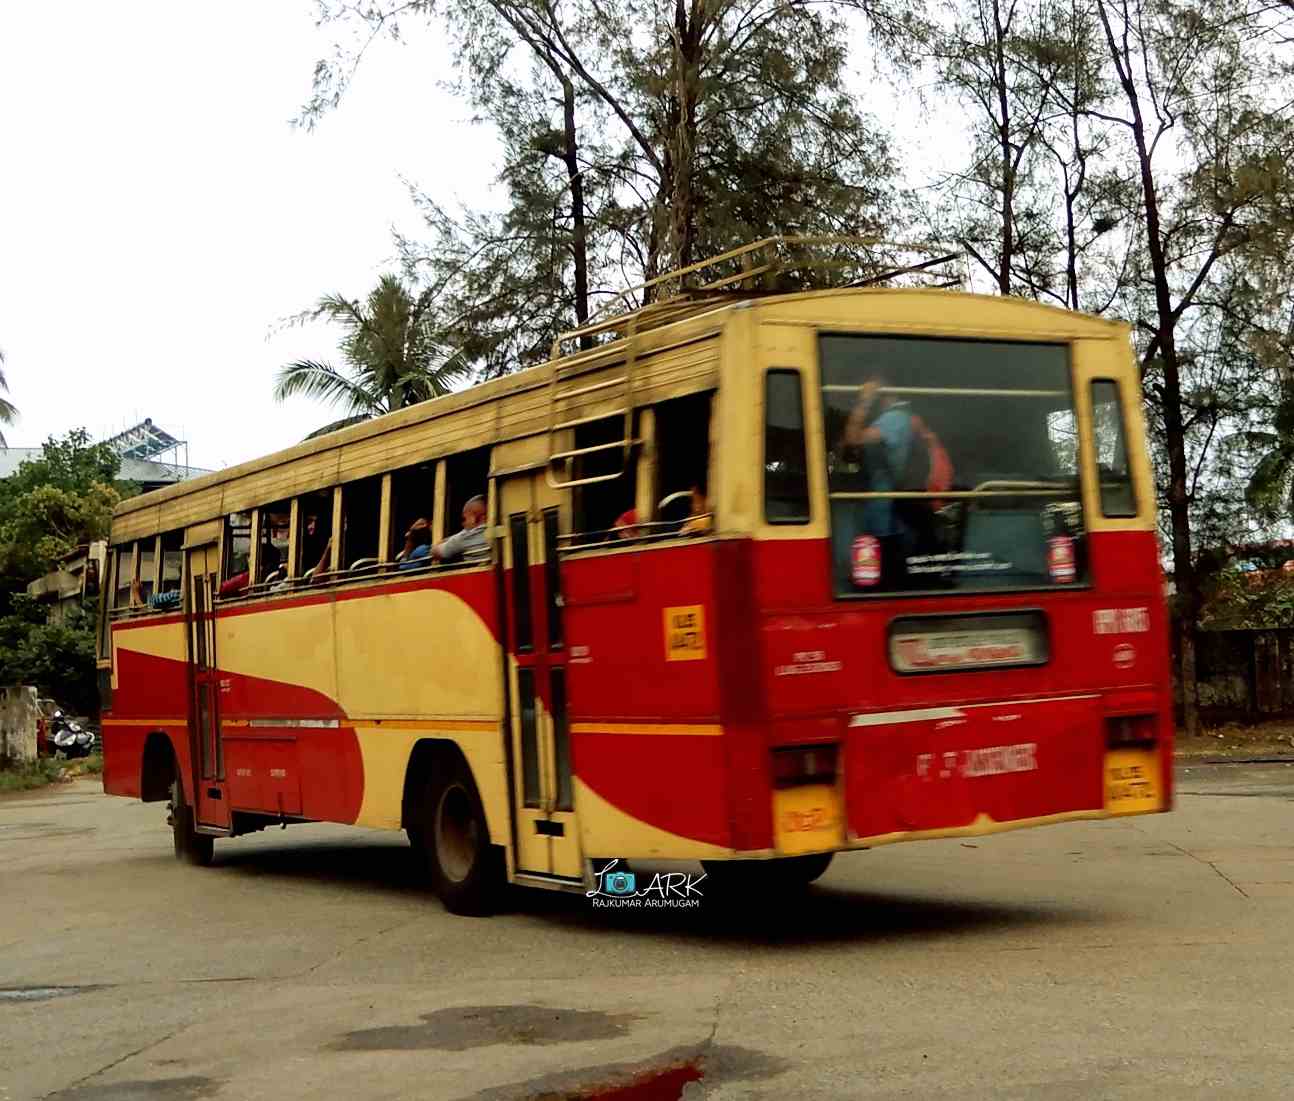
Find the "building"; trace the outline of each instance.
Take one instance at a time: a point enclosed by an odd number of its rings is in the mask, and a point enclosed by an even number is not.
[[[105,568],[107,543],[103,540],[80,546],[60,559],[55,569],[27,585],[27,593],[46,607],[48,623],[61,624],[85,597],[92,599],[98,595]]]
[[[105,442],[122,458],[118,479],[137,484],[143,493],[211,472],[187,463],[187,444],[154,425],[149,417]],[[106,542],[100,541],[78,547],[60,560],[54,569],[27,586],[27,593],[46,606],[49,623],[61,623],[84,598],[97,597],[105,566]],[[0,479],[15,474],[23,462],[40,459],[44,449],[38,448],[0,448]],[[170,461],[161,461],[161,456],[169,456]]]

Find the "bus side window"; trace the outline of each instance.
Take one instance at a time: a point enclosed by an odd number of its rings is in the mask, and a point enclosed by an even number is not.
[[[256,583],[275,583],[284,580],[289,557],[291,520],[291,500],[285,500],[260,508],[259,541]]]
[[[155,559],[156,539],[140,540],[140,563],[139,568],[140,590],[140,598],[143,603],[147,604],[155,589]]]
[[[161,593],[179,593],[182,588],[183,548],[183,531],[176,531],[162,534],[162,558],[160,566],[158,589]]]
[[[236,595],[246,589],[248,582],[248,567],[251,543],[251,512],[239,512],[226,516],[220,596]]]
[[[116,610],[128,608],[131,602],[131,591],[134,578],[134,543],[119,545],[115,552],[114,578],[115,584],[112,607]]]
[[[329,567],[325,557],[331,538],[334,491],[330,488],[301,495],[299,499],[299,530],[296,551],[296,569],[293,573],[293,577],[301,577],[312,571],[325,574]]]
[[[391,505],[391,529],[385,536],[388,540],[388,559],[394,561],[405,549],[406,535],[417,520],[425,520],[430,526],[434,516],[436,465],[434,461],[420,464],[395,471],[392,476]]]
[[[450,456],[446,459],[446,472],[444,492],[444,537],[452,536],[462,529],[464,508],[468,501],[476,497],[487,497],[491,452],[489,446]],[[468,552],[464,558],[481,561],[488,550]]]
[[[764,467],[765,519],[769,524],[804,524],[810,521],[809,488],[801,379],[798,370],[769,370],[766,376],[765,397]]]
[[[342,510],[342,551],[339,561],[341,570],[361,569],[376,564],[379,553],[382,476],[378,475],[343,485]]]
[[[712,396],[709,392],[689,395],[659,403],[655,408],[656,512],[654,519],[670,526],[656,530],[668,533],[703,534],[713,527],[708,496],[709,438]]]
[[[1123,413],[1117,381],[1108,379],[1098,379],[1091,382],[1092,426],[1093,451],[1096,460],[1102,515],[1115,518],[1136,516],[1138,509],[1129,466]]]
[[[605,447],[624,438],[624,416],[612,416],[576,426],[573,433],[575,450],[602,447],[576,458],[573,471],[573,479],[605,478],[599,481],[576,486],[574,490],[574,516],[573,531],[583,533],[608,533],[615,527],[617,519],[634,506],[638,450],[632,447],[627,463],[622,447]]]
[[[120,552],[111,549],[107,554],[101,585],[99,604],[100,615],[98,641],[98,660],[106,660],[110,658],[109,630],[110,614],[113,605],[115,573]]]

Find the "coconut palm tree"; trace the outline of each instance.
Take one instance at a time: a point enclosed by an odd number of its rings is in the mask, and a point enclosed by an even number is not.
[[[18,414],[16,407],[0,396],[0,424],[11,425],[16,421]],[[7,383],[2,369],[0,371],[0,393],[8,393]],[[0,432],[0,448],[7,448],[7,442],[2,432]],[[0,349],[0,364],[4,363],[5,358],[4,353]]]
[[[321,297],[313,308],[292,319],[297,324],[326,318],[344,329],[339,348],[345,367],[311,360],[293,361],[279,369],[274,391],[276,401],[303,395],[342,405],[345,415],[310,434],[312,438],[449,392],[454,383],[468,376],[468,369],[459,356],[447,349],[436,326],[431,291],[414,296],[396,275],[383,275],[362,304],[335,293]]]

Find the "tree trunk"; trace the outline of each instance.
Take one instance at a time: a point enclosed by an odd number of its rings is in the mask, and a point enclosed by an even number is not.
[[[584,327],[589,321],[589,300],[586,216],[582,172],[579,165],[575,109],[575,91],[573,82],[563,74],[562,80],[564,113],[564,144],[563,159],[567,169],[570,186],[572,221],[572,254],[574,274],[574,306],[578,327]],[[593,346],[591,334],[585,334],[580,337],[580,347],[585,350]]]
[[[999,139],[1002,162],[1002,245],[998,276],[998,289],[1001,294],[1009,295],[1011,287],[1011,265],[1014,248],[1013,218],[1014,176],[1013,151],[1010,138],[1011,115],[1007,92],[1005,45],[1006,30],[1002,23],[998,0],[993,0],[995,64],[995,81],[997,85],[999,114]]]
[[[1154,287],[1157,318],[1156,342],[1163,371],[1161,402],[1169,461],[1169,503],[1174,581],[1178,600],[1178,673],[1182,696],[1184,733],[1191,738],[1198,731],[1198,703],[1194,631],[1201,602],[1192,554],[1187,467],[1179,359],[1175,341],[1177,317],[1173,309],[1154,169],[1130,57],[1118,44],[1103,2],[1097,4],[1097,10],[1131,115],[1131,123],[1145,210],[1146,241]]]
[[[695,4],[690,18],[683,0],[676,0],[673,32],[674,76],[672,122],[674,123],[669,143],[672,148],[674,166],[670,214],[670,242],[674,268],[681,268],[692,264],[697,220],[695,189],[695,156],[700,43],[704,24],[701,4]]]

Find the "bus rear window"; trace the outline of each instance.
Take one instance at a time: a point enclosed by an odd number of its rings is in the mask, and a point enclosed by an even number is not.
[[[837,596],[923,592],[1053,588],[1082,584],[1086,578],[1086,554],[1078,475],[1078,437],[1067,351],[1065,345],[832,335],[820,338],[821,368],[832,531],[834,586]]]

